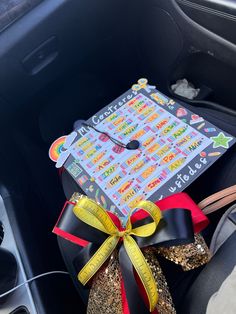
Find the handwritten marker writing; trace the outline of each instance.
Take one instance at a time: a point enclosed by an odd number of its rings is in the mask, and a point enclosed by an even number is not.
[[[121,168],[127,169],[127,167],[131,166],[133,164],[137,161],[139,157],[141,157],[142,154],[140,153],[133,155],[129,158],[123,163],[121,164]]]
[[[172,147],[170,145],[166,145],[163,147],[154,155],[152,157],[153,160],[156,161],[160,158],[164,156],[168,151],[169,153],[169,151]]]
[[[123,170],[120,172],[111,179],[109,181],[106,186],[108,189],[112,188],[120,182],[127,174],[127,172]]]
[[[162,173],[158,175],[156,179],[155,177],[151,182],[150,181],[147,185],[145,189],[145,192],[148,192],[152,190],[157,187],[160,183],[165,180],[167,176],[167,172],[165,170],[161,172]]]
[[[122,197],[120,201],[120,202],[122,205],[127,203],[129,201],[140,191],[141,187],[139,185],[135,185],[133,189],[131,189],[123,196]]]
[[[132,185],[133,184],[133,180],[131,180],[125,183],[118,189],[118,193],[121,195],[125,193]]]

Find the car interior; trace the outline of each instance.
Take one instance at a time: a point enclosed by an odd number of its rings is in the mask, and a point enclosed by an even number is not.
[[[235,85],[236,57],[236,0],[123,0],[117,1],[99,0],[1,0],[0,6],[0,126],[3,137],[0,149],[0,248],[10,255],[0,258],[0,294],[12,288],[17,284],[40,274],[53,271],[67,271],[55,236],[51,233],[66,199],[70,196],[62,176],[48,157],[48,151],[52,142],[59,137],[71,133],[75,120],[88,118],[130,88],[139,78],[144,77],[160,91],[170,97],[184,104],[194,112],[202,115],[232,135],[236,136],[236,90]],[[61,314],[86,313],[86,306],[77,291],[69,275],[57,273],[34,281],[0,299],[0,313],[9,314],[37,313],[42,314]],[[211,194],[236,183],[235,176],[234,147],[213,167],[191,186],[191,195],[196,202]],[[209,297],[207,284],[200,300],[194,297],[203,285],[196,280],[200,273],[206,271],[204,267],[185,279],[181,295],[176,303],[177,313],[200,314],[205,312]],[[174,94],[170,86],[184,77],[201,91],[196,98],[191,100]],[[219,220],[223,214],[223,210],[214,215],[207,236],[209,242]],[[236,263],[236,254],[234,253],[225,275],[229,274]],[[231,242],[231,252],[235,250],[235,242]],[[190,288],[196,283],[194,293]],[[222,266],[217,268],[227,268],[227,263]]]

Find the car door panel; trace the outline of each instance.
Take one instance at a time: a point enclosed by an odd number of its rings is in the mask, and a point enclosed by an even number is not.
[[[142,1],[143,8],[142,13],[144,16],[143,23],[141,28],[145,30],[149,28],[150,36],[143,30],[143,41],[145,45],[141,47],[141,51],[140,55],[145,59],[145,69],[151,79],[157,82],[159,87],[165,92],[173,95],[169,86],[178,79],[187,78],[198,87],[204,86],[212,92],[208,100],[220,103],[222,106],[226,106],[232,108],[236,108],[235,103],[236,93],[234,87],[235,83],[234,76],[236,65],[236,60],[235,56],[236,50],[236,45],[232,42],[223,38],[209,29],[198,24],[186,14],[175,0],[166,1],[164,0],[152,0],[147,3]],[[167,19],[160,18],[163,12],[175,23],[167,23]],[[181,49],[176,49],[177,46],[176,41],[183,42]],[[159,41],[165,43],[159,46]],[[159,25],[157,21],[162,21]],[[169,52],[172,51],[171,58]]]
[[[18,19],[29,11],[34,7],[44,0],[15,0],[11,1],[7,0],[1,0],[0,5],[0,32],[4,30],[6,28],[12,23]]]
[[[134,26],[135,14],[129,15],[129,7],[132,6],[132,0],[128,5],[124,0],[114,3],[104,0],[99,2],[92,0],[86,2],[78,0],[48,0],[42,2],[28,13],[14,23],[0,34],[0,92],[6,100],[16,105],[25,102],[37,92],[44,87],[57,78],[63,75],[70,70],[77,67],[83,72],[99,72],[100,76],[99,80],[112,66],[115,71],[120,72],[126,68],[130,67],[127,56],[131,55],[133,50],[131,48],[134,38],[130,35],[131,30]],[[52,56],[52,50],[47,56],[47,48],[45,53],[40,51],[40,47],[49,41],[53,36],[57,42],[57,47]],[[29,56],[38,51],[38,64],[36,63],[31,70],[26,69],[24,63]],[[41,66],[40,62],[47,66]],[[11,92],[14,85],[14,93]]]
[[[236,45],[236,3],[233,4],[231,1],[223,1],[221,5],[211,1],[195,1],[177,0],[177,2],[181,8],[188,16],[199,24],[217,34],[223,38],[230,41]]]
[[[214,11],[214,10],[218,10],[218,12],[224,14],[224,13],[228,13],[234,15],[236,14],[236,2],[233,0],[184,0],[182,1],[191,2],[194,6],[194,4],[203,6],[207,9]],[[180,2],[182,0],[177,0],[177,2]]]

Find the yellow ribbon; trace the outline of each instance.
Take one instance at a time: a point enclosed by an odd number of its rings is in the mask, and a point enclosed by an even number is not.
[[[79,273],[78,276],[79,281],[84,285],[90,280],[103,264],[110,256],[115,249],[120,239],[123,238],[123,243],[126,251],[144,287],[149,301],[150,311],[154,310],[158,301],[158,295],[156,283],[151,270],[143,255],[141,250],[132,236],[133,235],[140,237],[149,237],[155,232],[161,218],[161,212],[158,206],[149,201],[141,201],[136,208],[140,208],[146,211],[152,218],[153,222],[133,229],[130,217],[129,216],[125,231],[119,231],[105,209],[94,201],[86,197],[81,197],[78,201],[73,210],[75,215],[82,221],[87,224],[109,235],[107,239],[103,243],[92,257]]]

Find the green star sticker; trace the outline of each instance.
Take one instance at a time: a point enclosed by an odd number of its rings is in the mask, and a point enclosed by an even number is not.
[[[234,138],[225,136],[223,132],[220,132],[217,136],[213,137],[210,138],[212,139],[214,143],[213,144],[213,148],[223,147],[224,148],[228,149],[229,147],[229,142]]]

